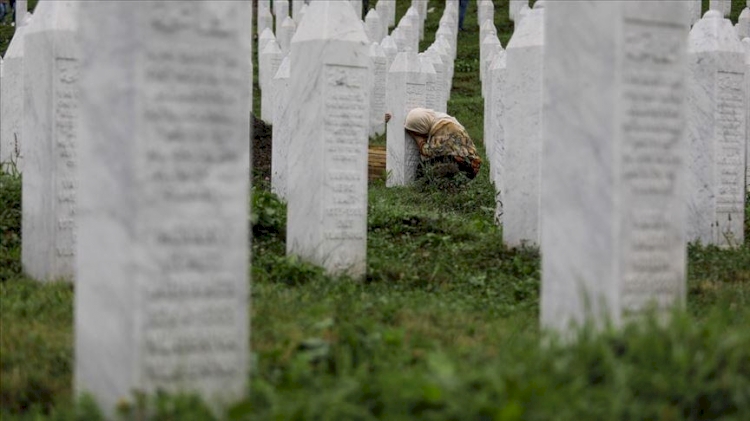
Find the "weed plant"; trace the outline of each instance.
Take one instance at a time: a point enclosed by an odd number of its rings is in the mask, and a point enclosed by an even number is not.
[[[502,247],[501,230],[493,223],[494,195],[485,164],[475,181],[459,177],[448,181],[427,177],[410,187],[386,188],[381,179],[369,187],[367,276],[363,282],[327,275],[318,267],[285,255],[286,209],[268,189],[267,181],[255,179],[252,197],[252,278],[250,390],[245,398],[222,414],[211,413],[195,396],[134,395],[118,407],[118,419],[125,420],[590,420],[749,420],[750,412],[750,226],[746,225],[746,245],[730,250],[691,244],[688,249],[688,298],[686,310],[676,310],[665,324],[647,316],[641,322],[597,333],[582,327],[577,340],[564,342],[538,328],[540,261],[538,249]],[[6,169],[0,176],[0,418],[4,420],[102,420],[101,412],[88,396],[72,397],[73,336],[73,287],[66,283],[37,284],[22,273],[20,262],[21,176]],[[482,106],[477,78],[478,36],[475,1],[470,3],[465,32],[460,33],[454,86],[448,110],[463,123],[483,155]],[[512,31],[507,2],[496,0],[496,24],[504,47]],[[432,41],[443,3],[431,0],[423,48]],[[404,14],[409,2],[398,0],[398,17]]]

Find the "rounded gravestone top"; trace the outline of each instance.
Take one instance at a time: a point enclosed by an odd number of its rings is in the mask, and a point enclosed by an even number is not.
[[[723,19],[724,17],[722,12],[717,10],[709,10],[704,14],[703,18],[706,19],[716,19],[718,18]]]

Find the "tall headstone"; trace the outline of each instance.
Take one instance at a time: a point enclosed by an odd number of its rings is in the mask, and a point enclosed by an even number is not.
[[[538,1],[535,8],[525,19],[521,20],[506,49],[507,56],[506,125],[505,138],[507,159],[503,174],[504,191],[503,240],[507,246],[539,245],[540,197],[541,168],[542,80],[544,47],[544,10]]]
[[[366,30],[369,40],[372,42],[380,43],[384,35],[382,22],[380,17],[378,13],[375,9],[370,9],[365,18],[365,22]]]
[[[48,281],[63,278],[73,281],[76,234],[76,208],[77,184],[75,179],[78,163],[77,150],[77,131],[79,66],[77,2],[67,1],[43,1],[38,3],[33,23],[27,27],[24,36],[24,94],[23,139],[20,150],[24,158],[22,196],[22,261],[24,269],[31,277],[41,281]]]
[[[298,18],[295,18],[295,22],[299,25],[303,19],[305,14],[308,7],[308,5],[307,4],[303,4],[299,11]]]
[[[425,57],[431,62],[436,74],[436,99],[435,110],[441,112],[446,112],[447,107],[446,88],[446,77],[445,66],[442,61],[442,59],[436,47],[433,45],[424,53]]]
[[[75,390],[91,394],[110,419],[114,414],[116,404],[133,399],[133,392],[197,393],[218,410],[245,395],[248,376],[248,228],[250,94],[249,88],[252,10],[250,2],[224,1],[187,2],[142,1],[135,7],[129,2],[83,1],[80,26],[83,51],[81,95],[79,235],[75,303]]]
[[[407,33],[404,29],[403,31],[399,24],[399,27],[396,27],[391,33],[391,37],[397,46],[399,52],[404,52],[409,47],[409,43]]]
[[[505,91],[507,76],[507,56],[504,50],[497,53],[490,67],[489,76],[491,83],[489,91],[490,105],[490,117],[489,136],[485,135],[486,150],[488,149],[488,155],[490,174],[490,179],[495,185],[496,196],[495,223],[499,225],[503,223],[503,199],[505,179],[503,169],[506,163],[505,152],[505,129],[506,125],[505,118]]]
[[[292,108],[292,135],[289,153],[287,253],[321,265],[330,273],[345,273],[355,278],[363,277],[366,269],[367,211],[367,183],[369,110],[368,59],[369,44],[360,19],[347,2],[335,0],[317,0],[311,3],[292,41],[291,53],[293,58],[291,65],[290,94]]]
[[[665,313],[673,306],[684,304],[686,296],[685,197],[686,191],[685,70],[687,19],[685,2],[622,1],[618,2],[579,0],[566,2],[552,1],[546,4],[544,83],[545,96],[542,201],[542,261],[541,326],[570,334],[572,325],[592,324],[601,327],[609,321],[617,325],[651,306]]]
[[[369,54],[370,62],[370,129],[369,136],[382,135],[385,131],[384,118],[386,110],[386,94],[388,65],[387,58],[383,50],[378,43],[373,42],[370,46]]]
[[[291,115],[289,114],[290,106],[289,88],[290,70],[290,57],[288,54],[282,61],[276,74],[273,80],[274,110],[273,117],[272,140],[271,185],[273,192],[283,200],[287,200],[287,183],[288,171],[287,167],[291,129],[290,125]]]
[[[482,86],[487,86],[484,82],[484,76],[486,72],[490,62],[489,57],[491,52],[496,52],[498,48],[502,48],[499,40],[496,34],[490,32],[481,43],[480,62],[480,78],[483,82]],[[484,89],[481,91],[484,92]]]
[[[425,82],[425,92],[424,103],[425,108],[433,109],[434,110],[438,108],[439,95],[438,90],[439,87],[437,79],[437,74],[432,64],[431,60],[426,57],[423,52],[418,55],[420,60],[421,74],[422,72]]]
[[[406,116],[411,109],[425,106],[424,100],[426,89],[424,76],[421,70],[421,62],[416,52],[399,52],[388,73],[387,102],[387,107],[392,117],[386,128],[387,135],[386,158],[386,169],[389,175],[385,184],[390,187],[407,185],[414,181],[420,158],[419,153],[414,139],[405,132],[404,125]]]
[[[265,89],[266,79],[268,79],[264,77],[263,71],[262,60],[263,60],[262,53],[265,49],[269,42],[277,40],[273,32],[269,27],[262,32],[258,38],[258,51],[259,81],[259,86],[261,90]]]
[[[730,21],[724,18],[719,10],[709,10],[690,32],[689,43],[689,79],[688,124],[690,144],[690,163],[688,219],[688,240],[723,246],[738,246],[743,244],[745,199],[744,188],[745,162],[745,119],[744,100],[745,56],[742,42],[738,40]]]
[[[15,22],[16,28],[25,24],[24,22],[27,14],[28,8],[28,0],[15,0]]]
[[[266,123],[273,123],[273,101],[274,97],[273,88],[273,77],[278,70],[284,55],[276,42],[272,40],[266,46],[264,50],[261,54],[259,62],[260,70],[259,76],[265,81],[265,87],[261,92],[261,117]]]
[[[287,16],[283,21],[280,28],[278,30],[278,36],[277,38],[279,46],[283,54],[285,55],[289,52],[291,40],[296,30],[296,23],[291,17]]]
[[[4,57],[4,82],[0,89],[0,96],[2,100],[0,104],[0,119],[3,123],[0,127],[0,162],[15,162],[19,170],[23,171],[23,164],[24,158],[22,154],[24,106],[24,36],[32,14],[27,14],[22,21],[21,25],[17,26]]]

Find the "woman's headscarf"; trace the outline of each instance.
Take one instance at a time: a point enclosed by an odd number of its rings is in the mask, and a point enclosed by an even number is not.
[[[406,116],[404,127],[408,130],[427,136],[429,133],[436,119],[434,110],[423,108],[414,108]]]
[[[441,121],[446,120],[458,125],[462,130],[463,127],[456,119],[447,114],[435,111],[431,109],[423,108],[414,108],[407,114],[404,125],[405,129],[424,135],[429,137],[436,124]]]

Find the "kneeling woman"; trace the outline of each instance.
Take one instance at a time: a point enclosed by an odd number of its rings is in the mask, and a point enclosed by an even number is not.
[[[470,179],[475,178],[479,171],[481,164],[481,160],[471,139],[462,125],[453,117],[447,114],[424,108],[414,108],[407,114],[404,125],[406,130],[416,141],[423,166],[428,166],[443,163],[453,164]],[[386,122],[391,119],[391,114],[386,114]]]

